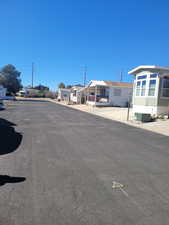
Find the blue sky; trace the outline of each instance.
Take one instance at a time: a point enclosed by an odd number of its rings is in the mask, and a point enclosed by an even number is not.
[[[131,77],[127,75],[127,71],[141,64],[153,64],[165,66],[169,66],[169,0],[144,0],[140,1],[136,0],[120,0],[116,1],[110,0],[86,0],[82,1],[76,0],[28,0],[0,0],[1,15],[0,22],[1,31],[0,40],[1,46],[0,63],[0,67],[6,64],[13,64],[22,72],[21,77],[24,85],[31,85],[31,63],[35,62],[35,84],[43,84],[49,86],[52,90],[56,89],[58,83],[62,81],[68,84],[82,83],[83,79],[83,69],[85,64],[87,67],[87,79],[114,80],[119,82],[120,76],[120,71],[123,70],[123,77],[124,81],[130,81]]]

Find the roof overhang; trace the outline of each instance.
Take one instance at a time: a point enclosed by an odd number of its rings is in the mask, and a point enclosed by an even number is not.
[[[139,66],[128,72],[128,74],[136,75],[137,74],[143,71],[149,71],[156,72],[169,73],[169,67],[164,67],[152,65],[142,65],[140,66]]]
[[[117,82],[102,80],[93,80],[85,87],[87,88],[102,87],[107,88],[114,87],[123,88],[121,87],[128,88],[132,88],[133,86],[133,84],[132,83],[122,82]]]
[[[87,86],[88,87],[92,87],[101,86],[99,87],[105,86],[109,86],[104,82],[106,81],[100,80],[91,80]]]
[[[60,91],[70,92],[70,89],[62,88],[57,89]]]
[[[71,89],[71,91],[75,91],[76,90],[77,91],[83,88],[83,86],[73,86]]]

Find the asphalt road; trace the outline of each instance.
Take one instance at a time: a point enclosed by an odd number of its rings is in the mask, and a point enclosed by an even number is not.
[[[0,111],[0,209],[0,225],[121,225],[169,225],[169,138],[164,136],[146,131],[68,108],[63,106],[48,102],[33,102],[14,102],[4,111]],[[112,189],[112,180],[123,185]]]

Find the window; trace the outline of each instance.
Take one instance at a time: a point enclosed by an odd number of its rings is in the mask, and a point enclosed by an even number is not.
[[[136,96],[139,96],[140,94],[140,89],[141,83],[142,82],[138,81],[136,87]]]
[[[149,89],[148,96],[155,96],[156,82],[156,80],[150,80],[149,85]]]
[[[103,87],[100,91],[100,95],[102,96],[106,96],[106,89],[104,88]]]
[[[141,92],[141,96],[145,96],[146,86],[146,80],[144,80],[143,82],[142,80]]]
[[[157,73],[152,73],[154,74],[150,74],[150,78],[157,78]]]
[[[115,88],[114,91],[114,96],[121,96],[121,89],[117,88]]]
[[[137,80],[146,79],[147,77],[147,75],[141,75],[143,76],[139,76],[138,75]]]
[[[163,82],[162,95],[164,97],[169,97],[169,78],[163,78]]]
[[[73,92],[73,96],[76,96],[77,92],[75,89]]]

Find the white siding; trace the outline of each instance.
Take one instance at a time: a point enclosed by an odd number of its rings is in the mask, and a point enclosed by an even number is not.
[[[79,92],[81,88],[82,87],[80,87],[74,86],[76,87],[72,87],[70,95],[70,101],[74,103],[79,103],[80,101],[80,96]]]
[[[122,87],[110,87],[109,94],[109,102],[111,105],[125,107],[123,106],[127,106],[127,102],[130,101],[131,103],[132,95],[132,88]]]
[[[58,99],[62,100],[69,101],[70,95],[70,90],[68,89],[59,89],[58,92]]]

